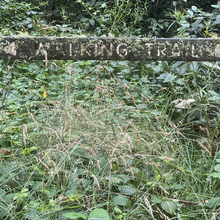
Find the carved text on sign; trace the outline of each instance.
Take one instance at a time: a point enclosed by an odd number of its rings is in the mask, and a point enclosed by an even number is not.
[[[16,46],[15,42],[14,42],[10,43],[10,44],[6,46],[1,46],[0,44],[0,51],[4,51],[6,54],[10,54],[11,55],[16,56],[17,52],[16,50]]]
[[[90,58],[93,54],[95,56],[93,57],[102,56],[102,58],[105,54],[106,52],[107,56],[113,56],[113,50],[114,48],[113,43],[108,44],[110,45],[106,45],[103,43],[100,45],[96,44],[98,43],[92,44],[94,45],[88,44],[89,45],[82,44],[80,49],[81,53],[81,56],[90,56]],[[127,44],[123,43],[120,43],[120,44],[116,46],[116,51],[117,55],[121,57],[125,57],[128,53],[127,49],[126,48]],[[72,56],[72,51],[70,50],[69,52],[70,56]],[[88,51],[88,48],[93,49],[90,51]],[[72,49],[72,45],[71,43],[70,49],[71,49]]]
[[[32,59],[47,60],[51,59],[66,60],[185,60],[216,61],[220,61],[220,39],[167,39],[163,38],[159,39],[139,38],[100,38],[54,37],[24,37],[0,36],[0,59]]]

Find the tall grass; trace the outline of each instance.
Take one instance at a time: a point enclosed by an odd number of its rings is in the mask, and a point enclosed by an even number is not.
[[[130,102],[126,102],[119,99],[116,91],[103,82],[97,83],[93,92],[81,104],[76,103],[75,95],[67,84],[64,95],[55,101],[48,97],[44,100],[22,105],[25,110],[21,123],[14,125],[11,116],[6,114],[1,120],[2,125],[7,125],[7,129],[16,132],[15,140],[11,142],[11,155],[2,155],[0,171],[1,197],[0,205],[2,219],[65,219],[63,214],[71,212],[83,214],[88,217],[90,212],[100,208],[106,210],[112,219],[203,219],[218,219],[219,211],[219,180],[210,176],[216,164],[217,153],[214,159],[210,153],[211,149],[209,140],[195,139],[195,133],[193,129],[182,123],[174,123],[163,113],[151,106],[143,111],[135,104],[135,99],[130,93]],[[202,137],[202,129],[201,133],[197,133],[197,137]],[[187,117],[187,111],[181,118]],[[113,79],[121,84],[121,80]],[[7,133],[3,128],[2,134]],[[145,103],[149,103],[147,97]]]

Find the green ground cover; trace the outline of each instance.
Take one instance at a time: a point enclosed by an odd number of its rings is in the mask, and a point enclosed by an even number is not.
[[[219,219],[220,201],[219,105],[220,101],[219,70],[218,62],[179,62],[84,61],[48,61],[47,66],[45,61],[0,60],[0,219],[101,219],[105,220],[116,219],[177,219],[181,220],[196,219]],[[69,8],[74,7],[75,11],[71,12],[62,1],[51,1],[39,5],[38,1],[25,2],[4,0],[0,5],[2,19],[0,22],[2,35],[26,34],[38,36],[74,36],[82,34],[88,36],[131,36],[162,37],[165,32],[170,37],[218,37],[219,5],[213,4],[209,12],[194,5],[189,6],[178,2],[167,11],[163,11],[163,17],[155,17],[147,11],[154,9],[155,4],[152,0],[146,4],[142,1],[119,1],[103,2],[97,1],[85,2],[79,1],[69,2]],[[57,8],[52,10],[53,2]]]

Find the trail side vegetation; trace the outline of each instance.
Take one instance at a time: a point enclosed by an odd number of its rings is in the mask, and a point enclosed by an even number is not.
[[[0,219],[12,220],[84,219],[117,220],[188,220],[193,219],[216,220],[220,219],[220,71],[219,62],[153,61],[68,61],[0,60]],[[173,1],[157,0],[50,0],[46,1],[36,0],[1,0],[0,5],[0,35],[9,36],[17,35],[28,36],[56,36],[121,37],[218,38],[220,27],[220,2],[208,0]]]

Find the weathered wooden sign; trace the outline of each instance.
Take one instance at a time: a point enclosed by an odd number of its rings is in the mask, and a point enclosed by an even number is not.
[[[208,39],[200,38],[183,39],[171,38],[173,39],[165,38],[100,38],[96,37],[92,38],[86,37],[36,37],[4,36],[0,36],[0,59],[24,59],[47,60],[51,59],[58,60],[146,60],[157,60],[176,61],[180,60],[185,61],[220,61],[220,39]]]

